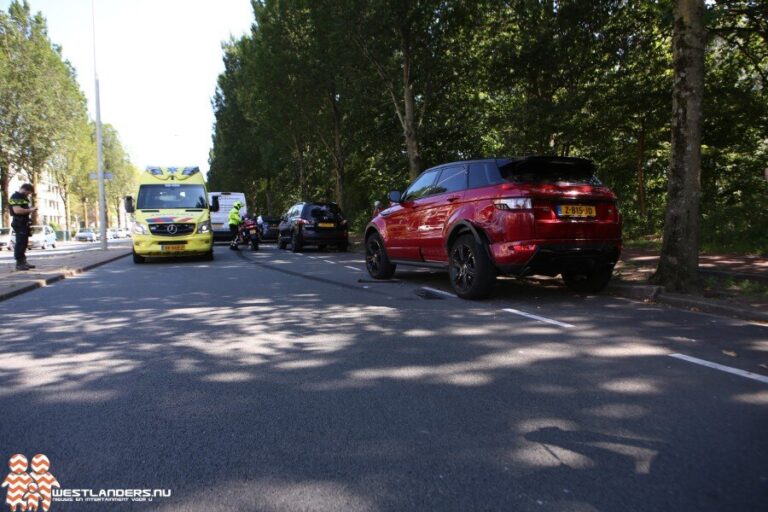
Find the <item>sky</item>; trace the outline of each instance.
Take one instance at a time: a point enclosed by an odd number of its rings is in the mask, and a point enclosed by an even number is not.
[[[115,127],[133,163],[141,168],[151,165],[196,165],[207,172],[212,129],[214,120],[211,102],[219,73],[223,70],[221,43],[233,37],[237,38],[249,31],[253,17],[249,0],[95,0],[96,55],[100,89],[101,120]],[[95,120],[92,5],[92,0],[28,0],[33,12],[41,11],[46,18],[51,41],[62,47],[63,56],[75,67],[81,88],[88,98],[89,113]],[[11,0],[0,0],[0,8],[6,12]]]

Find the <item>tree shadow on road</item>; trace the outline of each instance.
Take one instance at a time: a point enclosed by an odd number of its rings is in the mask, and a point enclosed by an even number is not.
[[[567,330],[501,314],[481,305],[423,300],[413,294],[353,293],[346,288],[326,287],[229,262],[221,262],[208,288],[194,290],[172,277],[173,265],[151,266],[137,274],[115,267],[10,302],[18,312],[4,310],[0,338],[0,407],[6,413],[0,427],[0,443],[9,453],[48,454],[54,474],[65,488],[169,488],[174,496],[149,504],[115,503],[109,509],[198,510],[614,510],[750,510],[766,492],[759,475],[768,475],[767,448],[765,404],[750,383],[733,380],[726,391],[713,382],[699,379],[677,363],[659,364],[664,352],[651,337],[658,314],[628,333],[606,339],[611,330],[596,323],[581,306],[563,306],[563,317],[584,326],[578,330]],[[196,273],[213,272],[211,266],[191,262],[177,264]]]

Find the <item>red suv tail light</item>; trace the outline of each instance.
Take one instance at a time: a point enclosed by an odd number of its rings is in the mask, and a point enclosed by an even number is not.
[[[498,199],[494,200],[494,204],[496,209],[503,210],[528,210],[532,208],[532,203],[530,198],[514,197],[516,198],[506,198]]]

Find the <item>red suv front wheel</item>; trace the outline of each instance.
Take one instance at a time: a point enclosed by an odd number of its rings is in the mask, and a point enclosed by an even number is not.
[[[365,248],[366,254],[366,267],[370,275],[376,279],[390,279],[395,272],[397,266],[390,262],[385,250],[383,241],[378,233],[372,233],[366,240]]]

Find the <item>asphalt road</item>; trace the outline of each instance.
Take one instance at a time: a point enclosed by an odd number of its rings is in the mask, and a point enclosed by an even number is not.
[[[731,511],[767,510],[768,491],[768,383],[671,357],[677,353],[767,376],[768,327],[602,296],[580,297],[555,284],[535,285],[506,279],[492,300],[470,303],[445,294],[445,274],[421,271],[398,271],[395,282],[371,283],[358,255],[308,251],[297,255],[266,244],[258,253],[217,248],[214,262],[178,261],[134,265],[128,258],[2,303],[0,313],[0,456],[47,454],[53,474],[65,489],[171,489],[171,497],[140,503],[54,503],[52,510],[467,511]]]

